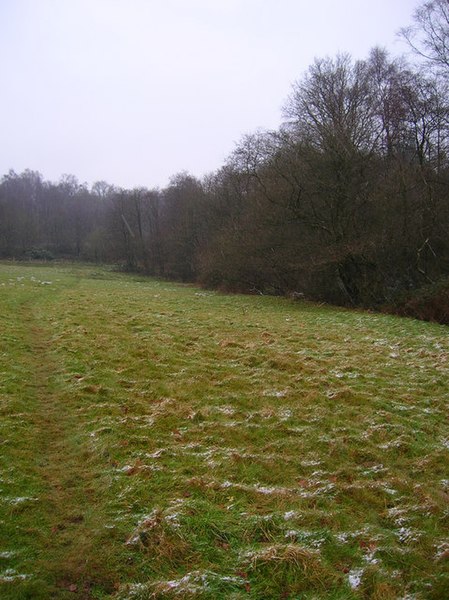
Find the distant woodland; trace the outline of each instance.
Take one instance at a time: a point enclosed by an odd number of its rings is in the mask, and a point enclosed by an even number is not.
[[[417,56],[413,63],[390,57],[384,49],[374,48],[366,60],[354,60],[346,55],[316,60],[294,85],[284,107],[282,127],[275,131],[260,131],[242,138],[222,168],[200,180],[187,173],[176,174],[165,189],[119,189],[102,181],[89,187],[66,175],[58,183],[46,182],[38,172],[27,170],[20,174],[10,171],[0,182],[0,257],[20,259],[62,258],[116,264],[126,269],[232,291],[273,294],[292,294],[318,301],[373,308],[386,306],[403,313],[449,322],[449,12],[447,0],[424,2],[414,15],[414,26],[401,32]]]

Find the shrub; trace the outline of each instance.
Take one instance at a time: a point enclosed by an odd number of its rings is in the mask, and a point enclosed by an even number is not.
[[[33,260],[41,260],[50,261],[55,259],[54,255],[48,250],[44,248],[34,247],[26,252],[26,257]]]
[[[434,284],[426,286],[408,293],[397,300],[395,304],[386,307],[387,311],[404,316],[416,318],[427,321],[437,322],[443,324],[449,324],[449,278],[446,278]]]

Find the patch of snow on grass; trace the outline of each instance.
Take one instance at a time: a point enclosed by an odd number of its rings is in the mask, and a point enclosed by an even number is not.
[[[333,369],[335,370],[330,371],[331,374],[335,376],[335,377],[339,379],[344,378],[344,373],[338,370],[337,370]]]
[[[409,528],[405,527],[400,527],[400,528],[396,533],[397,536],[400,542],[401,543],[406,544],[417,541],[420,537],[418,533]]]
[[[305,460],[301,461],[301,465],[304,466],[317,466],[321,464],[321,460],[317,459],[311,459],[309,460]]]
[[[18,573],[13,569],[9,568],[4,571],[5,572],[0,572],[0,582],[2,582],[6,583],[29,579],[32,576],[28,574],[22,574]]]
[[[33,497],[29,497],[23,496],[25,497],[6,497],[3,499],[5,503],[15,506],[23,505],[24,504],[38,501],[38,498]]]
[[[218,407],[214,410],[219,413],[230,416],[234,415],[236,411],[233,407],[228,405],[223,405],[225,406]]]
[[[385,492],[389,494],[390,495],[395,495],[399,492],[393,488],[389,487],[387,484],[383,484],[382,486]]]
[[[221,582],[237,586],[241,586],[245,584],[245,580],[237,576],[221,575],[212,571],[198,571],[191,571],[179,579],[165,580],[161,580],[147,584],[145,589],[140,591],[153,591],[157,594],[168,592],[176,594],[199,594],[203,591],[210,589],[211,585]]]
[[[252,484],[254,485],[236,483],[226,480],[227,481],[219,482],[211,481],[208,486],[212,487],[217,486],[223,489],[228,489],[233,488],[245,491],[259,493],[265,495],[288,495],[293,494],[299,492],[295,489],[283,487],[267,486],[263,486],[259,484]]]
[[[303,544],[309,548],[320,549],[321,547],[327,540],[323,537],[317,537],[317,533],[312,531],[300,530],[288,530],[285,534],[285,538],[290,539]]]
[[[449,541],[444,541],[436,547],[436,551],[434,557],[435,560],[440,560],[443,558],[448,558],[449,556]]]
[[[265,390],[261,393],[265,397],[283,397],[285,396],[285,392],[284,391],[270,390]]]
[[[290,520],[296,518],[298,515],[297,511],[292,510],[284,513],[283,517],[285,521]]]
[[[387,510],[387,514],[389,518],[393,520],[394,523],[398,526],[402,526],[410,520],[407,514],[407,510],[403,508],[394,507]]]
[[[378,564],[379,562],[380,561],[376,558],[375,557],[376,550],[375,549],[370,551],[364,556],[364,561],[369,564],[372,565]]]
[[[218,487],[224,489],[228,489],[232,488],[248,492],[252,492],[267,495],[279,496],[294,495],[304,498],[311,498],[332,492],[336,487],[334,483],[326,483],[323,485],[314,489],[308,490],[278,486],[265,486],[257,483],[252,485],[233,482],[227,480],[222,482],[218,482],[213,480],[206,484],[210,487]],[[325,482],[316,482],[315,480],[314,485]]]
[[[348,580],[349,584],[352,589],[356,589],[360,586],[364,570],[360,568],[356,569],[352,569],[348,574]]]
[[[387,470],[384,466],[383,464],[377,464],[363,471],[362,470],[362,475],[368,475],[375,474],[386,471]]]
[[[293,417],[293,411],[290,409],[286,409],[288,408],[281,410],[279,413],[279,417],[281,421],[285,421]]]
[[[300,531],[296,530],[289,530],[285,532],[285,537],[288,538],[295,538],[295,539],[300,535]]]

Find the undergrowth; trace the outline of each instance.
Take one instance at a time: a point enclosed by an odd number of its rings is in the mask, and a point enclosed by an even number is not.
[[[395,303],[388,305],[384,307],[385,311],[403,316],[412,317],[428,321],[438,322],[442,324],[449,325],[449,278],[444,278],[442,280],[402,295]]]

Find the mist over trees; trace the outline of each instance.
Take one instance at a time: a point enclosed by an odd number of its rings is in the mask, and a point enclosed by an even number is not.
[[[175,175],[165,189],[118,189],[102,181],[89,188],[68,175],[56,183],[45,181],[39,173],[28,170],[20,174],[10,171],[0,182],[0,258],[66,258],[118,264],[127,269],[234,291],[277,294],[300,293],[310,299],[371,308],[395,302],[406,293],[444,284],[449,275],[449,9],[446,0],[423,2],[414,15],[414,25],[400,32],[415,52],[416,60],[410,65],[403,59],[391,58],[385,50],[375,47],[364,61],[344,55],[316,60],[294,85],[284,105],[284,123],[277,131],[260,131],[242,138],[224,165],[201,181],[186,172]],[[449,323],[449,298],[442,313],[434,317]]]

